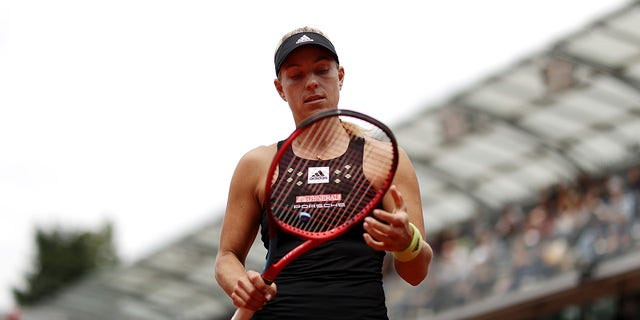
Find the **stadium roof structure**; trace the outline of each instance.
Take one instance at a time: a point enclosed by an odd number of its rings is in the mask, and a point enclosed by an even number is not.
[[[562,39],[546,50],[531,56],[454,95],[444,103],[430,107],[393,126],[399,141],[413,160],[421,185],[426,225],[433,231],[484,212],[496,212],[509,203],[520,203],[535,198],[539,191],[557,182],[574,179],[580,173],[597,174],[638,161],[640,146],[640,2],[635,1]],[[86,319],[227,319],[233,310],[232,302],[214,281],[213,269],[221,222],[216,220],[151,255],[118,270],[103,272],[78,284],[39,306],[25,311],[30,319]],[[256,243],[250,254],[248,266],[259,270],[263,264],[265,249]]]
[[[494,212],[510,203],[520,203],[535,197],[540,190],[554,183],[572,179],[579,173],[597,174],[638,158],[640,147],[640,5],[636,2],[595,22],[586,28],[559,41],[548,50],[525,59],[457,94],[443,104],[426,109],[395,127],[399,142],[407,151],[416,166],[423,194],[426,225],[435,229],[465,219],[485,209]]]

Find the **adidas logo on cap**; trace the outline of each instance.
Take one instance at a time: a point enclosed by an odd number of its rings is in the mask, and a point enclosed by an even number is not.
[[[315,41],[313,39],[309,37],[306,34],[302,36],[296,41],[296,44],[299,44],[307,42],[311,42]]]

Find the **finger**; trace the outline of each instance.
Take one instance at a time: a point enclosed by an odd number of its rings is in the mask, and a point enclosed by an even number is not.
[[[402,195],[395,185],[390,189],[393,200],[394,200],[395,208],[394,212],[401,211],[406,211],[406,205],[404,201],[404,199]]]
[[[265,303],[256,300],[252,298],[251,293],[253,291],[256,289],[248,282],[239,281],[231,296],[234,305],[240,308],[244,308],[249,309],[255,311],[260,310]]]
[[[364,233],[363,236],[365,243],[372,248],[379,251],[384,251],[385,249],[384,247],[384,243],[376,240],[369,234],[368,233]]]
[[[268,284],[261,278],[262,283],[259,289],[260,289],[262,294],[263,294],[266,301],[270,301],[275,295],[277,292],[277,287],[275,283],[272,283]]]
[[[373,238],[382,243],[386,250],[402,250],[408,246],[411,241],[412,234],[412,230],[409,224],[408,212],[404,211],[396,213],[389,213],[382,210],[373,211],[376,219],[369,217],[365,218],[364,228]]]
[[[380,245],[385,246],[389,239],[386,235],[387,234],[382,233],[377,230],[373,229],[369,229],[371,230],[367,230],[366,234],[368,234],[373,239]]]
[[[392,213],[383,210],[377,209],[373,211],[373,216],[378,220],[376,221],[382,225],[388,225],[394,227],[403,227],[407,225],[408,221],[408,213],[403,210]]]
[[[271,286],[266,285],[258,272],[252,271],[247,271],[247,277],[239,280],[232,295],[232,299],[235,305],[241,308],[247,308],[256,311],[261,309],[264,305],[273,295]]]
[[[275,283],[271,283],[271,285],[269,287],[269,292],[271,296],[270,299],[274,297],[276,295],[277,291],[277,285]]]
[[[262,300],[265,302],[271,299],[272,287],[265,282],[261,275],[256,272],[247,273],[251,282],[256,289],[251,296],[257,299]]]
[[[375,221],[375,219],[367,218],[369,220],[365,222],[364,226],[365,230],[370,237],[375,241],[376,248],[380,246],[387,250],[391,248],[395,247],[394,243],[401,239],[402,235],[398,233],[398,228],[394,228],[393,226],[385,224]]]
[[[365,218],[364,225],[365,230],[369,232],[372,231],[376,231],[380,233],[384,234],[388,233],[392,231],[392,223],[385,221],[389,214],[384,212],[380,212],[375,216],[381,220],[377,220],[371,217]]]

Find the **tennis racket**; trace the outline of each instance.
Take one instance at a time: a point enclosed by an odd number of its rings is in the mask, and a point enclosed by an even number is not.
[[[391,130],[381,122],[367,115],[351,110],[334,109],[318,113],[302,121],[295,130],[280,146],[270,166],[265,187],[266,211],[269,221],[269,234],[270,238],[266,266],[261,275],[266,284],[274,282],[278,274],[292,261],[311,249],[344,233],[366,217],[380,202],[391,185],[398,163],[398,150],[396,140]],[[277,229],[290,233],[306,241],[279,259],[273,258],[277,242]],[[246,320],[252,317],[253,311],[240,308],[235,313],[231,320]]]

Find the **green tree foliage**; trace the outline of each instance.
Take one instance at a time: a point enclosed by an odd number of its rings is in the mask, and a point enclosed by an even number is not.
[[[48,230],[38,227],[35,234],[36,251],[33,269],[26,276],[26,286],[24,290],[13,288],[13,294],[16,301],[21,305],[29,305],[34,304],[51,295],[60,289],[71,284],[89,273],[105,267],[113,267],[119,262],[113,242],[113,228],[111,224],[107,224],[96,232],[69,230],[58,227]]]

